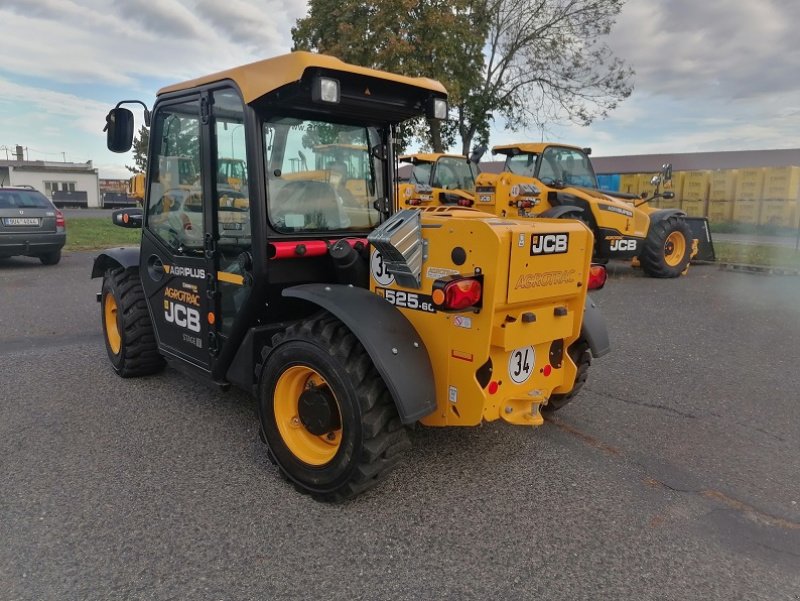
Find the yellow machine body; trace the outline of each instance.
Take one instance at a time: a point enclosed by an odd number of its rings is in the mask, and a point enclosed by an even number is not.
[[[572,388],[578,370],[566,351],[580,335],[593,242],[591,231],[580,221],[545,219],[522,221],[497,218],[473,209],[440,207],[422,210],[422,230],[428,255],[423,265],[420,289],[408,288],[375,276],[381,273],[373,250],[371,289],[402,310],[423,339],[431,359],[436,385],[437,410],[420,421],[428,426],[472,426],[501,418],[514,425],[542,425],[541,407],[553,393],[568,393]],[[435,281],[449,276],[478,274],[483,278],[482,307],[458,312],[433,311],[431,296]],[[558,252],[532,255],[534,248],[549,247]]]

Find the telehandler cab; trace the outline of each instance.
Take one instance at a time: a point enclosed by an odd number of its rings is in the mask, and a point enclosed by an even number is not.
[[[492,153],[506,155],[502,174],[481,173],[477,178],[475,207],[502,216],[517,218],[558,217],[582,219],[594,232],[594,259],[600,261],[615,259],[637,259],[646,275],[663,278],[676,277],[685,272],[692,258],[715,260],[708,222],[703,218],[689,218],[681,209],[657,209],[646,204],[659,197],[671,198],[675,195],[670,190],[671,166],[665,165],[660,174],[654,177],[654,194],[650,198],[599,190],[587,149],[551,143],[521,143],[493,147]]]
[[[448,205],[453,206],[472,207],[475,203],[475,180],[478,172],[477,165],[464,156],[440,153],[419,153],[399,156],[399,162],[409,164],[411,169],[408,179],[398,183],[398,201],[401,208],[407,208]]]
[[[116,373],[125,378],[155,373],[167,363],[192,376],[225,387],[233,384],[257,396],[262,433],[271,460],[298,489],[322,501],[344,500],[374,485],[394,467],[409,444],[406,427],[417,422],[430,426],[471,426],[501,418],[514,425],[542,425],[541,406],[559,407],[569,400],[585,380],[590,357],[603,355],[610,348],[602,316],[586,297],[589,287],[602,285],[605,272],[590,267],[592,234],[582,222],[567,220],[508,220],[470,209],[445,207],[394,211],[394,134],[398,123],[417,116],[446,116],[446,92],[440,83],[350,65],[328,56],[297,52],[161,89],[146,122],[152,122],[144,209],[121,209],[112,216],[117,225],[143,228],[140,247],[110,249],[96,257],[91,277],[102,277],[101,314],[107,352]],[[345,204],[332,183],[316,173],[330,165],[315,160],[315,147],[344,143],[361,153],[366,187],[360,205]],[[130,150],[134,115],[121,103],[107,115],[108,148],[116,153]],[[216,177],[223,160],[246,156],[238,203],[229,203],[230,186]],[[191,157],[199,179],[188,187],[177,182],[161,157]]]

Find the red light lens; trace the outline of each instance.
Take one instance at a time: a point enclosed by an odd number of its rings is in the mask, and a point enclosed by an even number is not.
[[[487,390],[488,390],[489,394],[493,395],[497,393],[499,387],[497,382],[495,381],[491,381],[488,386]]]
[[[65,227],[65,220],[63,212],[59,210],[56,210],[56,227],[66,228]]]
[[[445,300],[443,304],[445,308],[452,310],[458,310],[467,308],[476,304],[481,300],[482,290],[481,282],[475,279],[466,278],[450,282],[444,287]]]
[[[588,290],[597,290],[603,288],[607,279],[607,272],[605,266],[601,265],[591,265],[589,273],[588,286]]]

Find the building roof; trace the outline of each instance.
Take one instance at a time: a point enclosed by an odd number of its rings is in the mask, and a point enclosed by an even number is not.
[[[442,84],[432,79],[408,77],[387,72],[348,64],[335,57],[302,51],[298,51],[259,61],[162,88],[158,91],[159,95],[231,79],[239,87],[245,103],[250,103],[280,87],[300,81],[308,68],[319,68],[373,77],[445,94],[446,90]]]
[[[97,169],[93,165],[91,161],[84,163],[63,162],[51,161],[28,161],[6,160],[0,160],[0,168],[12,168],[16,171],[41,171],[64,172],[79,172],[96,173]]]
[[[681,153],[673,153],[601,157],[592,157],[592,162],[595,172],[599,174],[648,173],[659,171],[663,163],[672,163],[674,171],[708,170],[750,168],[796,166],[800,166],[800,148],[790,149]]]

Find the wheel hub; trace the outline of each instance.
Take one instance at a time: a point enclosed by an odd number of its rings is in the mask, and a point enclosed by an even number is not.
[[[334,397],[327,389],[322,387],[312,386],[301,393],[298,402],[298,413],[300,421],[309,432],[318,437],[341,428],[339,413]]]

